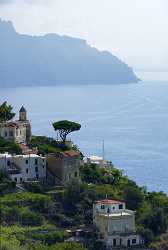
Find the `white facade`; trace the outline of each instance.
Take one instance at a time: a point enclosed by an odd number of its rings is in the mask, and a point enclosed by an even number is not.
[[[94,164],[100,167],[106,167],[110,166],[108,167],[112,166],[112,162],[110,161],[106,161],[108,160],[102,159],[104,158],[99,156],[93,155],[89,157],[88,156],[85,160],[85,163],[90,164]]]
[[[12,155],[11,155],[7,153],[3,153],[5,154],[0,154],[0,169],[4,171],[7,171],[11,164],[12,160]]]
[[[93,222],[94,224],[98,229],[100,233],[100,238],[104,240],[105,243],[108,248],[122,247],[126,247],[137,246],[142,245],[143,242],[141,237],[140,236],[136,234],[135,221],[135,215],[134,211],[126,209],[126,205],[125,202],[117,200],[111,200],[105,199],[107,200],[97,201],[93,206]]]
[[[27,155],[15,155],[13,156],[9,154],[1,154],[0,157],[0,169],[3,169],[9,174],[10,178],[18,183],[26,182],[27,181],[40,180],[44,180],[46,177],[46,158],[44,157],[33,154]]]

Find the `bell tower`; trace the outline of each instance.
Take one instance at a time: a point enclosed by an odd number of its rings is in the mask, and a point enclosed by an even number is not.
[[[27,121],[27,113],[26,109],[22,106],[19,112],[19,120],[22,121]]]

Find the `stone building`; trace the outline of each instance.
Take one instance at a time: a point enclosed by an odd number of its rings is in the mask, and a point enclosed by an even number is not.
[[[126,205],[125,202],[117,200],[112,200],[106,199],[104,200],[98,201],[94,203],[93,208],[93,221],[94,225],[98,228],[100,234],[100,238],[105,244],[108,249],[113,249],[118,248],[120,249],[132,247],[137,247],[143,245],[143,239],[136,233],[135,222],[135,212],[131,210],[126,209]]]
[[[13,155],[6,153],[4,154],[0,154],[0,169],[4,170],[9,176],[9,177],[17,183],[21,183],[29,181],[33,181],[37,180],[43,182],[46,180],[46,158],[38,155],[33,154],[25,155]]]
[[[79,170],[81,163],[80,153],[76,151],[72,150],[67,151],[61,152],[46,155],[47,156],[47,180],[48,184],[55,185],[65,185],[72,181],[72,180],[77,179],[79,180],[80,178],[79,174]]]
[[[9,140],[13,141],[17,143],[28,143],[31,139],[31,127],[30,123],[27,119],[27,114],[26,109],[22,106],[19,112],[19,120],[13,121],[9,121],[0,123],[0,136],[7,140]]]

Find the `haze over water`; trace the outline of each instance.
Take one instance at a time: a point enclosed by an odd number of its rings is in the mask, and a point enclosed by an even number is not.
[[[102,141],[105,140],[105,154],[106,158],[112,160],[115,166],[122,168],[127,175],[135,180],[140,185],[147,186],[149,190],[160,190],[168,193],[168,111],[168,77],[166,73],[158,80],[152,80],[149,74],[145,76],[146,81],[141,82],[138,84],[112,85],[91,86],[35,87],[31,87],[7,89],[0,89],[0,102],[6,100],[14,106],[16,113],[22,104],[28,109],[28,116],[31,121],[33,134],[40,135],[55,136],[51,123],[58,120],[67,119],[79,122],[83,125],[80,132],[73,133],[71,137],[85,155],[93,154],[102,155]]]

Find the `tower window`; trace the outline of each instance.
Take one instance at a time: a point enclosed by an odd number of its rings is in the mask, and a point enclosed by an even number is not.
[[[28,175],[28,169],[27,167],[26,172]]]
[[[105,209],[105,205],[101,205],[101,208],[102,210]]]
[[[26,159],[25,163],[28,164],[28,159]]]

